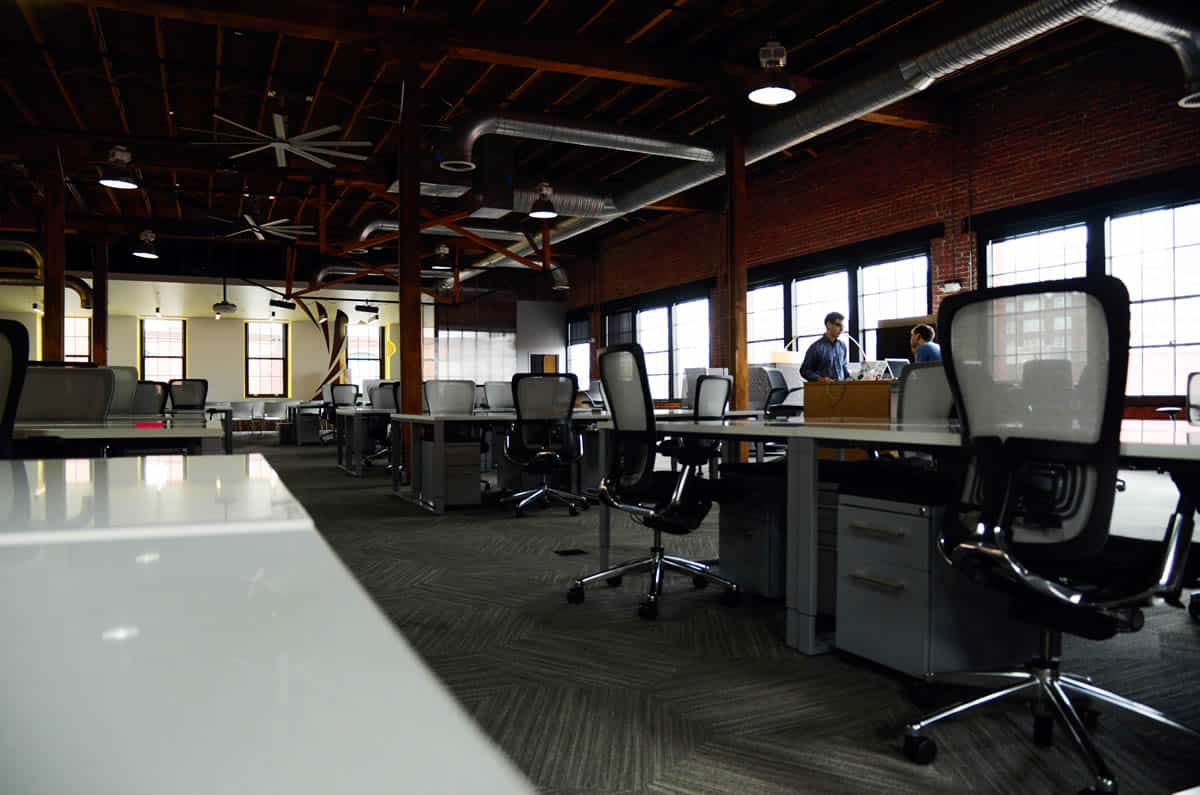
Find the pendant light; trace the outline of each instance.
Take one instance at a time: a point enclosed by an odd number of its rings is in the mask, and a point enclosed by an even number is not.
[[[213,304],[214,319],[220,320],[223,314],[231,314],[237,311],[237,305],[228,301],[227,296],[227,280],[223,276],[222,283],[222,300]]]
[[[448,271],[452,270],[452,266],[449,261],[450,248],[445,244],[440,244],[435,247],[435,251],[436,258],[430,266],[431,270]]]
[[[538,185],[539,196],[533,203],[529,212],[529,217],[541,220],[550,220],[558,217],[558,213],[553,204],[550,198],[552,194],[552,188],[548,183],[543,182]]]
[[[778,106],[794,100],[796,96],[795,90],[791,87],[789,77],[784,70],[787,59],[787,50],[777,41],[769,41],[759,49],[759,61],[764,73],[755,87],[748,92],[748,99],[753,103],[766,106]]]
[[[139,237],[139,242],[133,248],[133,256],[144,259],[155,260],[160,259],[155,246],[156,236],[152,231],[147,229],[142,232]]]
[[[108,188],[120,190],[136,190],[139,186],[136,176],[130,165],[132,158],[131,154],[125,146],[114,146],[108,153],[108,164],[104,168],[99,184]]]

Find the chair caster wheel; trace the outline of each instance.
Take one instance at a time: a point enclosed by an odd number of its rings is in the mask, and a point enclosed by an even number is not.
[[[721,600],[725,606],[735,607],[741,604],[741,590],[727,589],[722,593]]]
[[[579,511],[576,507],[572,506],[569,509],[569,515],[574,517],[579,515]]]
[[[583,604],[585,597],[583,586],[575,585],[568,590],[566,596],[567,602],[571,604]]]
[[[1200,623],[1200,592],[1191,594],[1188,606],[1188,612],[1192,619]]]
[[[640,604],[637,612],[639,617],[645,620],[655,620],[658,614],[657,603],[648,601]]]
[[[1036,746],[1045,748],[1053,746],[1053,737],[1054,719],[1050,716],[1045,716],[1035,715],[1034,720],[1034,741]]]
[[[930,738],[923,736],[913,736],[909,735],[904,738],[903,752],[908,759],[916,764],[927,765],[933,762],[937,754],[937,747],[935,742]]]
[[[622,584],[623,577],[619,575],[613,577],[607,578],[605,582],[608,586],[613,588],[618,587]]]
[[[709,582],[706,578],[700,575],[693,575],[692,582],[695,589],[703,589],[708,586]]]

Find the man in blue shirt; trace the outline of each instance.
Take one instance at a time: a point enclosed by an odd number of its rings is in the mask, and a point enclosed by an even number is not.
[[[910,342],[914,353],[914,359],[915,363],[932,362],[940,362],[942,358],[940,345],[933,341],[935,334],[934,330],[931,326],[924,324],[919,324],[912,329]]]
[[[830,312],[825,318],[825,334],[808,348],[801,366],[801,375],[807,381],[815,381],[823,383],[847,379],[848,350],[846,345],[838,339],[843,330],[844,316],[837,312]]]

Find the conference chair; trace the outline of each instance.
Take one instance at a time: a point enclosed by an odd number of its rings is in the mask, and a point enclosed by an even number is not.
[[[1128,358],[1129,296],[1123,284],[1113,277],[1097,277],[997,288],[950,296],[941,306],[938,327],[943,330],[943,361],[960,420],[966,464],[962,494],[948,512],[938,550],[949,564],[980,583],[1009,595],[1012,615],[1040,627],[1040,643],[1026,669],[973,675],[999,688],[907,725],[903,748],[909,759],[924,764],[932,762],[938,749],[927,731],[940,722],[1016,694],[1036,697],[1033,738],[1038,745],[1051,745],[1055,718],[1062,725],[1087,766],[1092,782],[1086,792],[1116,792],[1117,781],[1089,737],[1093,703],[1117,707],[1200,739],[1200,734],[1150,707],[1129,700],[1060,669],[1063,633],[1101,641],[1142,628],[1142,607],[1152,596],[1177,601],[1194,522],[1197,466],[1183,462],[1171,471],[1181,495],[1163,542],[1151,545],[1152,555],[1131,555],[1110,536]],[[1010,319],[1019,328],[1038,328],[1038,346],[1019,347],[1005,328]]]
[[[485,401],[489,411],[509,411],[515,408],[514,392],[515,388],[515,382],[491,381],[484,384]]]
[[[360,394],[359,387],[355,384],[333,384],[330,390],[332,404],[335,408],[346,407],[352,407],[356,405]]]
[[[489,408],[486,395],[485,387],[481,384],[477,384],[475,387],[475,397],[473,409],[477,411],[482,410],[486,410]]]
[[[800,415],[803,411],[803,405],[784,403],[791,394],[804,392],[802,387],[789,388],[786,378],[780,369],[772,367],[763,367],[762,369],[768,379],[769,387],[763,409],[765,417],[783,417]]]
[[[582,437],[576,430],[572,421],[575,394],[578,390],[577,378],[571,373],[547,374],[523,373],[514,376],[508,392],[512,397],[518,419],[504,436],[504,456],[531,474],[542,478],[538,487],[513,494],[505,499],[504,503],[515,503],[514,514],[520,516],[531,506],[554,503],[565,505],[572,517],[590,506],[585,497],[554,488],[551,481],[560,468],[578,461],[582,455]],[[496,391],[488,383],[489,396]]]
[[[25,381],[29,354],[29,342],[27,329],[20,322],[0,319],[0,459],[10,458],[11,454],[12,432],[23,387]]]
[[[114,372],[114,392],[109,411],[109,416],[128,416],[132,414],[138,379],[138,368],[125,366],[115,366],[107,368]]]
[[[651,573],[650,588],[637,613],[644,619],[656,619],[666,571],[690,575],[698,589],[714,582],[724,588],[727,601],[733,602],[739,597],[738,585],[715,574],[707,564],[665,554],[661,534],[686,535],[698,528],[713,504],[708,482],[699,474],[703,465],[684,460],[678,473],[655,471],[658,444],[653,405],[642,347],[636,344],[610,346],[599,360],[602,380],[613,427],[606,471],[600,485],[600,497],[609,507],[629,514],[634,521],[650,529],[654,538],[649,557],[626,562],[576,580],[567,593],[568,603],[583,603],[585,586],[604,580],[615,588],[626,574],[647,571]]]
[[[256,423],[260,422],[261,416],[258,401],[231,401],[230,405],[231,409],[230,420],[235,423],[244,423],[248,425],[251,432],[257,433]]]
[[[147,416],[160,415],[164,414],[168,393],[168,385],[162,382],[140,380],[135,387],[132,414],[139,416]]]
[[[473,381],[464,380],[438,379],[424,382],[423,387],[424,398],[427,412],[432,415],[445,414],[472,414],[475,401],[476,386]]]
[[[48,365],[42,366],[31,363],[26,371],[24,386],[18,402],[16,422],[31,423],[74,422],[103,422],[109,414],[115,384],[115,374],[108,368]]]
[[[380,458],[390,459],[391,451],[390,424],[390,414],[373,415],[368,418],[368,439],[375,447],[374,451],[365,456],[364,463],[369,466]],[[371,393],[370,398],[371,407],[392,412],[398,412],[398,391],[399,381],[379,381]]]
[[[693,385],[692,414],[691,419],[698,422],[703,421],[723,420],[726,416],[732,392],[732,376],[703,374],[698,377]],[[685,437],[667,437],[658,446],[658,452],[671,458],[675,465],[690,464],[701,466],[710,463],[719,457],[721,444],[720,440],[699,439],[685,435]]]
[[[205,410],[208,388],[208,383],[206,379],[173,379],[168,384],[171,407],[173,412],[186,411],[201,411]]]

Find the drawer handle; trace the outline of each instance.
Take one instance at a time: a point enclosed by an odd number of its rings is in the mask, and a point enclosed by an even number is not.
[[[852,579],[867,586],[893,593],[899,593],[906,590],[905,582],[877,577],[864,572],[851,572],[848,576]]]
[[[849,523],[849,528],[862,534],[878,538],[896,540],[904,538],[908,535],[907,531],[893,528],[882,528],[853,521]]]

